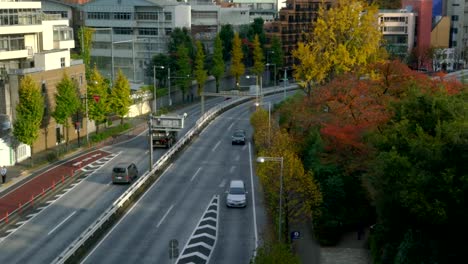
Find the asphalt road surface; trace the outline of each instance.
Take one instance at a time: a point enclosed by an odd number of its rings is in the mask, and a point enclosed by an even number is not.
[[[177,263],[186,263],[190,260],[196,263],[217,263],[230,264],[249,263],[260,240],[259,234],[263,234],[266,220],[264,208],[257,178],[254,174],[254,151],[251,144],[252,130],[249,119],[254,108],[252,101],[225,112],[212,122],[181,155],[178,159],[171,164],[158,180],[91,252],[82,263]],[[226,208],[225,203],[225,192],[231,179],[241,179],[245,182],[248,193],[248,204],[246,208]],[[231,145],[231,134],[237,127],[247,130],[248,140],[245,146]],[[210,216],[211,221],[200,223],[214,197],[219,197],[217,211]],[[171,258],[171,241],[177,241],[177,247],[175,251],[179,253],[179,259]],[[282,98],[283,94],[265,98],[265,101]],[[183,250],[192,244],[199,245],[188,250]],[[210,243],[210,238],[215,239],[215,244]],[[205,227],[197,229],[201,225]]]
[[[147,131],[129,141],[103,148],[101,151],[108,153],[107,157],[100,158],[83,168],[88,176],[78,184],[72,186],[62,194],[49,201],[48,206],[39,209],[26,221],[18,223],[17,227],[10,230],[9,235],[0,240],[0,263],[50,263],[106,209],[127,189],[128,185],[112,185],[110,174],[112,167],[119,162],[134,162],[137,166],[141,175],[149,168]],[[182,134],[188,130],[200,116],[200,105],[194,105],[178,111],[180,113],[187,112],[186,125]],[[26,197],[30,197],[31,193],[29,189],[33,183],[29,183],[22,186],[20,190]],[[219,98],[207,102],[206,110],[223,100]],[[154,149],[154,160],[164,153],[166,149]]]

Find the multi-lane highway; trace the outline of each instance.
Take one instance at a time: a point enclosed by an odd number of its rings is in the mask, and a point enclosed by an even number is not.
[[[250,142],[244,146],[232,146],[230,139],[233,128],[246,128],[250,140],[251,132],[249,120],[253,108],[250,102],[227,111],[210,124],[200,136],[170,165],[159,179],[83,261],[87,263],[174,263],[175,259],[169,259],[169,242],[177,240],[177,249],[180,254],[179,263],[184,263],[184,259],[196,256],[200,259],[210,256],[210,263],[248,263],[256,247],[265,222],[265,217],[260,194],[256,196],[258,185],[253,174],[253,150]],[[106,209],[127,189],[127,185],[111,185],[110,171],[115,164],[121,162],[132,162],[137,165],[141,174],[148,169],[148,146],[146,132],[132,140],[102,149],[110,154],[85,169],[88,176],[78,184],[74,185],[27,221],[19,224],[18,228],[0,242],[0,263],[50,263]],[[231,179],[243,179],[247,184],[249,201],[246,209],[226,209],[224,202],[227,185]],[[179,111],[188,113],[184,134],[200,116],[200,106],[196,105]],[[156,149],[153,154],[155,160],[166,150]],[[220,101],[216,99],[207,104],[206,109]],[[277,94],[275,98],[283,98]]]
[[[259,233],[263,233],[265,225],[265,214],[260,195],[255,196],[258,191],[257,177],[253,176],[254,154],[251,143],[252,133],[249,118],[254,108],[252,101],[225,112],[209,125],[180,156],[177,160],[172,163],[158,180],[135,205],[130,211],[97,246],[85,259],[83,263],[174,263],[174,259],[170,259],[170,240],[177,240],[180,257],[178,263],[186,263],[187,259],[191,259],[198,263],[206,263],[209,258],[211,263],[249,263],[259,240]],[[244,181],[248,190],[248,204],[246,208],[226,208],[225,203],[225,195],[229,182],[234,179],[240,179]],[[213,197],[219,197],[217,213],[213,214],[213,222],[207,221],[204,228],[198,228],[200,232],[194,232],[200,220],[204,216]],[[246,146],[231,145],[231,134],[237,127],[247,130],[248,140]],[[217,232],[211,232],[212,228],[206,226],[214,227]],[[190,246],[190,250],[183,249]],[[215,240],[215,244],[209,242]]]
[[[78,184],[73,186],[60,196],[49,202],[47,208],[40,208],[28,221],[18,223],[17,229],[13,229],[9,235],[0,241],[0,263],[50,263],[77,237],[107,208],[127,189],[128,185],[111,185],[111,169],[117,162],[133,161],[138,167],[141,174],[148,169],[148,142],[146,132],[142,134],[130,141],[104,148],[103,150],[110,153],[111,158],[103,158],[90,166],[84,167],[88,176]],[[181,133],[185,133],[200,116],[200,105],[195,105],[178,111],[187,113],[186,127]],[[155,160],[167,150],[155,148],[154,155]],[[207,103],[207,109],[218,103],[223,99],[218,98]]]

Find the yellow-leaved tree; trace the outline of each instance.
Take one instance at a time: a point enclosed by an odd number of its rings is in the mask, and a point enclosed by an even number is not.
[[[320,6],[317,20],[315,23],[313,32],[311,32],[306,41],[298,43],[298,48],[292,52],[293,57],[300,62],[292,67],[295,69],[294,76],[304,88],[307,94],[310,95],[313,84],[318,84],[329,81],[339,74],[350,72],[356,72],[359,76],[367,71],[367,66],[384,58],[385,53],[381,47],[381,43],[382,37],[379,28],[378,9],[376,5],[368,5],[365,1],[359,0],[338,0],[337,4],[328,9],[323,5]]]
[[[251,116],[251,123],[254,128],[254,136],[256,147],[259,145],[257,141],[261,141],[260,147],[258,147],[258,156],[269,157],[275,159],[272,161],[268,161],[257,166],[257,174],[264,189],[265,201],[268,209],[276,220],[276,226],[279,226],[280,221],[279,212],[279,202],[281,197],[282,210],[281,215],[281,238],[288,238],[290,223],[296,223],[310,220],[315,216],[320,215],[320,207],[322,203],[322,196],[318,185],[311,171],[305,171],[301,161],[297,153],[298,149],[286,131],[279,130],[277,126],[273,125],[271,131],[273,140],[271,141],[271,145],[265,143],[268,123],[268,116],[265,110],[258,110]],[[282,194],[280,197],[281,185],[281,181],[283,182],[282,187]]]
[[[230,70],[232,75],[234,75],[236,83],[236,89],[239,89],[239,85],[240,77],[245,71],[245,66],[242,61],[243,59],[242,43],[238,33],[236,32],[232,41],[231,62],[231,68]]]

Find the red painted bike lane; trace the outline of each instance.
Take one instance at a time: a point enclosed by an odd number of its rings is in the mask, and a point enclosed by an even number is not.
[[[32,201],[37,197],[48,191],[49,189],[54,188],[56,184],[60,184],[60,182],[73,175],[75,172],[83,167],[111,154],[111,153],[102,150],[98,150],[83,155],[51,168],[37,176],[15,188],[15,189],[0,197],[0,222],[8,218],[8,215],[22,206]]]

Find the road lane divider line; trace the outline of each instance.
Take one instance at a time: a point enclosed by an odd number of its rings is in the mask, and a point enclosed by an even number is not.
[[[226,179],[223,179],[219,185],[220,188],[223,188],[226,184]]]
[[[51,234],[62,225],[76,213],[76,211],[73,212],[61,222],[51,230],[48,234],[49,235]]]
[[[128,211],[127,213],[122,216],[119,220],[106,234],[97,244],[83,259],[80,263],[85,263],[90,256],[94,253],[107,238],[119,225],[133,210],[139,203],[150,191],[163,177],[171,166],[172,166],[172,162],[165,170],[161,175],[162,176],[158,177],[148,190],[136,201]],[[58,263],[55,260],[54,263]]]
[[[254,251],[254,259],[256,256],[258,245],[258,234],[257,223],[255,205],[255,194],[254,190],[253,173],[253,167],[252,160],[253,158],[251,150],[251,144],[249,143],[248,145],[250,161],[250,175],[251,185],[252,209],[254,225],[255,248]]]
[[[218,235],[219,203],[219,195],[214,195],[200,219],[196,227],[187,241],[175,263],[177,264],[190,263],[209,263],[210,258],[216,245]]]
[[[234,124],[234,122],[232,122],[230,126],[228,128],[229,132],[231,130]]]
[[[235,167],[234,165],[230,167],[229,173],[231,173],[231,175],[234,171],[236,167],[236,165]]]
[[[213,146],[212,152],[214,152],[221,142],[222,141],[218,141],[214,147]]]
[[[193,181],[196,176],[197,176],[201,169],[201,167],[199,167],[193,176],[192,176],[190,181]]]
[[[173,208],[174,206],[174,204],[172,204],[165,214],[163,216],[159,222],[158,223],[156,227],[156,228],[160,228],[159,227],[162,223]]]
[[[74,254],[82,247],[86,247],[85,243],[91,240],[94,234],[104,226],[115,214],[137,191],[141,189],[143,185],[156,171],[161,170],[168,160],[174,156],[177,152],[181,150],[184,145],[194,140],[194,136],[200,135],[200,131],[206,131],[206,128],[209,127],[213,120],[227,109],[230,109],[240,104],[249,102],[252,98],[247,97],[241,97],[227,101],[224,101],[207,111],[194,123],[192,128],[188,130],[184,136],[177,141],[175,145],[162,155],[156,163],[152,170],[148,171],[133,184],[116,200],[112,204],[106,211],[101,214],[96,221],[92,224],[63,251],[52,263],[57,264],[65,263]],[[117,224],[112,227],[105,237],[127,216],[134,207],[133,205],[129,210],[125,210],[123,217],[119,217]],[[279,89],[272,89],[268,88],[263,90],[263,94],[267,95],[270,94],[278,93]],[[283,91],[290,90],[294,90],[298,89],[298,85],[289,85],[288,88],[284,87]],[[141,197],[145,196],[154,185],[151,185]],[[94,247],[93,252],[100,244],[102,240]],[[152,184],[156,184],[161,177],[160,177]],[[133,204],[138,204],[139,199]],[[219,214],[219,206],[218,211]]]

